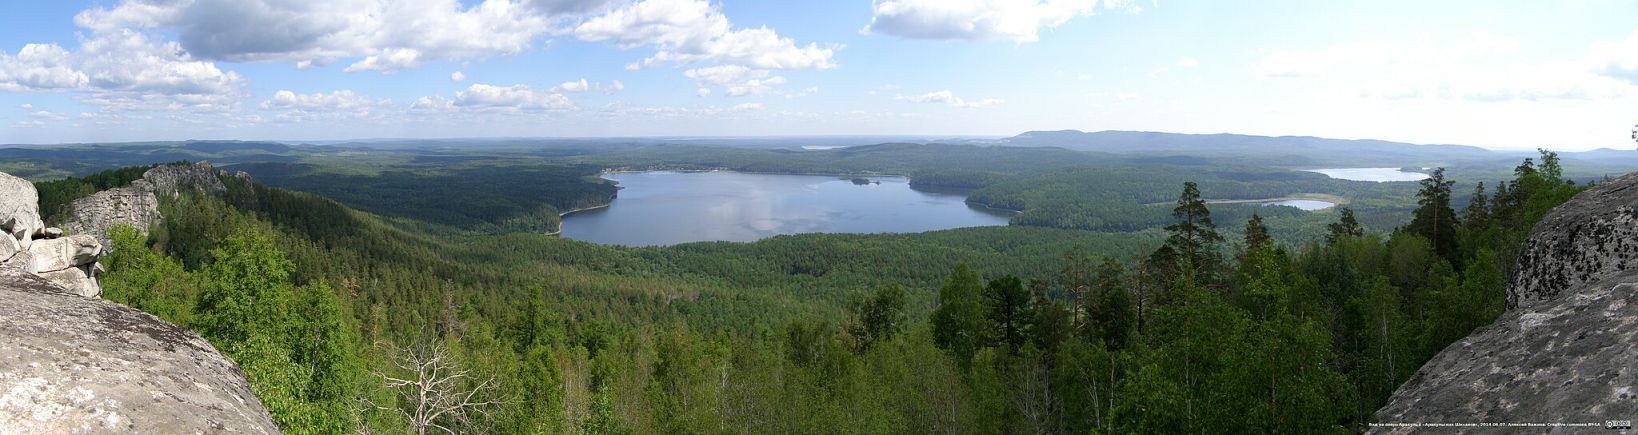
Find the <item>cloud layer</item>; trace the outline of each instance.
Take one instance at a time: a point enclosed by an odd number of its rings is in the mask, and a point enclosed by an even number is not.
[[[821,47],[814,43],[802,45],[766,27],[734,29],[727,17],[715,6],[705,0],[643,0],[581,22],[571,33],[583,41],[609,42],[623,48],[650,48],[656,50],[653,55],[628,65],[627,69],[634,70],[670,63],[678,65],[711,64],[686,71],[685,76],[696,81],[701,89],[713,86],[723,89],[729,97],[764,93],[785,80],[781,77],[770,77],[772,70],[828,69],[836,66],[832,58],[839,46]]]
[[[175,42],[152,41],[146,34],[127,30],[114,30],[95,34],[82,41],[79,51],[71,51],[54,44],[27,44],[15,54],[0,53],[0,91],[23,92],[56,91],[74,91],[84,93],[86,101],[112,108],[150,108],[165,109],[188,108],[211,108],[231,105],[241,97],[246,80],[235,72],[221,70],[214,63],[196,60]]]
[[[1093,15],[1101,10],[1114,9],[1139,10],[1133,2],[1122,0],[874,0],[871,21],[862,31],[868,34],[876,33],[915,39],[956,40],[1009,40],[1019,42],[1032,42],[1038,40],[1040,29],[1057,27],[1077,17]]]
[[[1442,42],[1424,40],[1412,41],[1367,40],[1344,43],[1311,50],[1269,50],[1250,66],[1253,73],[1264,78],[1287,79],[1343,79],[1340,87],[1330,91],[1334,94],[1393,99],[1432,98],[1484,101],[1559,99],[1605,99],[1638,96],[1638,43],[1638,31],[1622,41],[1595,43],[1580,60],[1522,63],[1517,61],[1518,41],[1493,34],[1476,32],[1464,37]]]
[[[455,60],[522,53],[550,29],[551,22],[600,7],[607,1],[490,0],[465,8],[457,0],[331,0],[320,2],[273,0],[126,0],[111,8],[97,7],[76,15],[76,24],[99,33],[127,29],[174,32],[183,49],[203,60],[239,62],[286,62],[305,67],[325,65],[343,58],[360,58],[347,67],[348,71],[398,71],[431,60]]]
[[[919,95],[912,95],[908,96],[902,95],[896,97],[897,100],[915,103],[941,103],[946,104],[952,107],[965,108],[976,108],[993,106],[1003,104],[1004,100],[993,98],[987,98],[975,101],[968,101],[956,96],[951,90],[941,90]]]

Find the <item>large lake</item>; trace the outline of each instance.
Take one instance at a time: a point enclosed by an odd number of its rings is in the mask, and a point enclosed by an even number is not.
[[[1389,182],[1404,181],[1418,181],[1429,177],[1426,173],[1404,171],[1399,168],[1329,168],[1327,169],[1313,169],[1305,171],[1320,173],[1336,179],[1359,181]]]
[[[662,245],[701,241],[751,241],[776,235],[819,232],[844,233],[917,232],[962,227],[1006,225],[1011,214],[966,204],[964,194],[911,189],[907,179],[900,177],[871,177],[868,185],[832,176],[781,175],[725,172],[643,172],[606,174],[605,178],[618,182],[622,188],[608,207],[571,213],[563,218],[562,237],[599,243],[633,246]]]

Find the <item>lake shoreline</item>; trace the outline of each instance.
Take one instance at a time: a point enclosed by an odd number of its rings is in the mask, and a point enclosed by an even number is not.
[[[1357,168],[1334,168],[1300,169],[1298,171],[1322,174],[1332,179],[1354,181],[1382,183],[1397,182],[1414,182],[1428,178],[1428,173],[1419,171],[1410,171],[1405,168],[1373,167],[1361,167]]]
[[[584,207],[561,212],[559,214],[559,219],[560,217],[558,228],[554,231],[546,233],[544,234],[548,236],[560,236],[563,230],[563,223],[562,218],[573,213],[604,208],[610,207],[612,205],[612,201],[617,198],[617,194],[612,196],[603,204],[588,207]]]
[[[1014,214],[1021,214],[1024,210],[1012,209],[1008,208],[991,206],[991,205],[968,199],[964,201],[968,204],[975,205],[987,209],[1008,212]]]
[[[678,201],[653,203],[645,200],[625,205],[613,212],[600,212],[574,218],[574,213],[611,207],[614,197],[606,204],[595,204],[561,213],[558,227],[547,235],[618,245],[672,244],[663,240],[706,237],[699,240],[749,241],[767,237],[758,233],[796,234],[810,232],[842,233],[917,232],[973,226],[1007,226],[1015,211],[969,202],[968,191],[928,191],[912,188],[910,176],[882,173],[852,174],[738,171],[725,169],[637,169],[625,167],[603,169],[597,176],[619,186],[621,191],[644,199],[656,195]],[[767,215],[768,210],[746,208],[747,212],[736,212],[742,207],[769,207],[767,202],[740,204],[736,201],[767,201],[763,196],[770,198],[801,198],[799,203],[776,201],[773,216],[746,214],[754,210]],[[839,187],[849,181],[859,185],[863,178],[893,188],[856,190]],[[726,213],[715,209],[694,210],[700,206],[727,207],[728,216],[702,217],[706,213]],[[683,230],[670,232],[653,229],[672,226],[679,223]],[[710,200],[703,203],[690,202],[695,194]],[[577,219],[571,238],[567,219]],[[734,194],[715,193],[726,186]],[[757,195],[738,196],[747,191]]]
[[[1305,200],[1327,202],[1334,204],[1333,207],[1347,205],[1351,203],[1350,199],[1343,197],[1329,194],[1313,193],[1298,193],[1274,198],[1248,199],[1204,199],[1205,204],[1245,204],[1264,203],[1295,200]],[[1159,206],[1171,204],[1175,204],[1175,202],[1158,202],[1156,203],[1143,204],[1146,206]]]

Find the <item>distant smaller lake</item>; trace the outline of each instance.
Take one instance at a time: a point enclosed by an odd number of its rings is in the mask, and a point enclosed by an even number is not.
[[[1335,206],[1336,204],[1327,201],[1311,200],[1282,200],[1269,202],[1259,203],[1259,205],[1268,206],[1287,206],[1296,208],[1307,211],[1312,211],[1321,210]]]
[[[809,145],[801,146],[802,150],[813,151],[833,150],[835,149],[846,148],[846,146],[831,146]]]
[[[1418,181],[1430,177],[1425,173],[1403,171],[1399,168],[1331,168],[1329,169],[1313,169],[1305,171],[1320,173],[1336,179],[1359,181],[1386,182],[1411,181]]]

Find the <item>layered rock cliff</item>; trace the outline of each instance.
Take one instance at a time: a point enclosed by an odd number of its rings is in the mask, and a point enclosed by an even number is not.
[[[128,186],[106,190],[73,201],[63,229],[69,233],[90,235],[106,246],[110,244],[106,234],[108,229],[117,224],[131,225],[146,234],[148,228],[161,222],[163,218],[159,210],[159,197],[174,197],[187,190],[203,193],[219,193],[227,190],[224,184],[217,176],[218,172],[207,161],[190,165],[161,165],[146,171],[141,179],[135,180]]]
[[[63,230],[43,227],[37,209],[37,192],[29,182],[0,172],[0,433],[277,433],[277,429],[234,362],[222,355],[200,336],[138,310],[97,298],[95,275],[103,244],[90,234],[65,235]]]
[[[1638,418],[1638,210],[1638,172],[1589,189],[1549,213],[1533,229],[1519,256],[1516,272],[1507,289],[1507,311],[1498,320],[1439,352],[1392,395],[1388,404],[1375,415],[1379,423],[1594,423]],[[1524,432],[1601,430],[1595,427],[1513,428]],[[1467,429],[1476,432],[1495,432],[1497,427]],[[1406,431],[1410,428],[1383,428],[1379,430]]]

